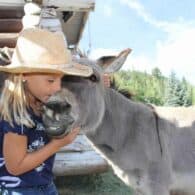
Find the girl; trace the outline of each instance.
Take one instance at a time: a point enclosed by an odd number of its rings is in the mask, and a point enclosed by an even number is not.
[[[61,35],[35,28],[33,29],[26,29],[21,32],[12,58],[12,64],[5,66],[0,66],[0,70],[8,73],[1,96],[0,103],[0,114],[1,118],[0,125],[0,190],[2,195],[56,195],[57,191],[53,182],[52,170],[55,154],[61,147],[70,143],[74,140],[79,131],[79,127],[75,127],[70,134],[60,139],[49,139],[45,133],[41,117],[41,110],[42,104],[46,102],[50,96],[61,89],[61,79],[64,74],[69,74],[89,77],[92,73],[92,69],[83,65],[77,64],[73,64],[70,53],[66,47],[64,37]]]

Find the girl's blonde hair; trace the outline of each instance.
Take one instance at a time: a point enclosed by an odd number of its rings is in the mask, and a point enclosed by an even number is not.
[[[23,127],[23,125],[27,126],[28,127],[33,127],[34,123],[30,116],[28,111],[29,105],[27,101],[27,100],[24,88],[24,83],[22,79],[22,74],[10,74],[6,80],[5,81],[4,85],[0,99],[0,115],[1,119],[8,121],[12,126],[14,122]]]

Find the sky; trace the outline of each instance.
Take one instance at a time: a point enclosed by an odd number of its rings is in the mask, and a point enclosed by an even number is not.
[[[190,82],[195,85],[195,4],[195,0],[123,0],[95,0],[95,10],[91,12],[84,30],[82,38],[79,44],[79,47],[86,52],[88,52],[90,58],[95,59],[105,54],[117,53],[126,48],[131,48],[132,52],[128,57],[122,69],[127,70],[136,70],[150,72],[155,67],[159,68],[163,75],[169,76],[173,70],[179,79],[185,77]]]

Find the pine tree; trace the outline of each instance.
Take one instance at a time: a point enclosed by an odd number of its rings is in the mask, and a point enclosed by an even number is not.
[[[182,88],[181,93],[180,97],[181,95],[182,106],[190,106],[192,103],[192,90],[191,86],[189,86],[185,78],[183,78],[181,84]]]
[[[179,103],[179,99],[178,95],[180,88],[178,80],[177,80],[175,72],[171,72],[171,74],[169,78],[168,77],[168,81],[165,93],[165,101],[164,105],[167,106],[179,106],[178,101]]]
[[[168,80],[167,91],[166,89],[165,100],[165,106],[187,106],[191,105],[192,102],[190,96],[191,98],[191,94],[188,89],[188,85],[184,77],[180,82],[176,77],[175,73],[173,72],[172,72]]]

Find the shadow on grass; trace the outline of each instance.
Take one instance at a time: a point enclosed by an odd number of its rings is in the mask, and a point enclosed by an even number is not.
[[[89,175],[75,176],[58,177],[55,179],[55,183],[57,187],[59,194],[60,195],[131,195],[133,194],[131,189],[123,183],[115,176],[111,170],[105,173]]]

